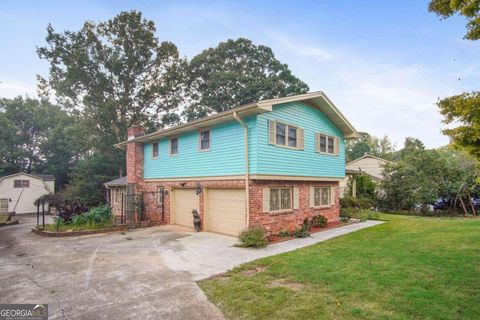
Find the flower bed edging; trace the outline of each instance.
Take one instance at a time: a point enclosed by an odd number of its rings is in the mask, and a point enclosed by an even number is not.
[[[42,236],[53,237],[61,237],[76,236],[96,234],[103,233],[107,233],[114,232],[123,231],[127,230],[127,225],[123,224],[125,225],[120,225],[116,227],[110,228],[106,228],[89,230],[67,231],[56,232],[41,230],[42,229],[33,228],[32,231],[34,233]]]

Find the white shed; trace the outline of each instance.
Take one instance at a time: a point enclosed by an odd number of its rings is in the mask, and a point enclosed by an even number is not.
[[[55,178],[53,175],[43,174],[36,174],[19,173],[6,176],[0,178],[0,213],[6,213],[14,211],[18,214],[29,213],[33,213],[37,211],[37,207],[33,202],[40,197],[47,194],[54,194],[55,190]],[[48,206],[46,206],[44,210],[48,210]]]

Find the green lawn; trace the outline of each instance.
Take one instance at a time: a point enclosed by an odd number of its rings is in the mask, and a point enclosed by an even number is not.
[[[206,293],[210,300],[221,308],[227,318],[240,319],[480,319],[480,219],[444,218],[433,218],[393,215],[381,215],[390,222],[292,252],[258,260],[244,265],[220,277],[199,282],[200,286]]]

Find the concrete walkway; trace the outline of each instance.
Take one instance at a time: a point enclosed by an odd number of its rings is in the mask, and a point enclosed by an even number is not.
[[[259,249],[239,248],[233,246],[239,241],[232,237],[208,232],[196,233],[191,233],[189,237],[178,238],[175,242],[163,247],[161,253],[162,261],[171,269],[177,271],[185,271],[191,273],[194,280],[198,281],[227,271],[241,264],[261,258],[291,251],[321,242],[356,231],[384,223],[381,221],[369,221],[357,223],[320,232],[313,234],[310,238],[295,239],[270,245],[264,248]]]
[[[223,319],[222,313],[208,300],[195,281],[226,271],[240,264],[263,257],[297,249],[381,223],[372,221],[350,225],[317,233],[310,238],[292,240],[272,245],[262,249],[248,249],[233,247],[237,240],[232,237],[205,232],[193,233],[171,226],[156,227],[101,235],[61,238],[46,238],[30,233],[35,221],[34,216],[19,216],[20,224],[0,228],[0,303],[49,303],[49,319]]]

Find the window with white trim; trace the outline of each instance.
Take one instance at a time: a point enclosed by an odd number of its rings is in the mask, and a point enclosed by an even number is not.
[[[336,137],[331,136],[320,133],[316,133],[315,137],[316,139],[315,143],[316,145],[316,151],[320,153],[335,155],[339,155],[339,139]]]
[[[289,187],[290,188],[270,188],[270,206],[269,211],[274,211],[291,210],[293,207],[293,188]]]
[[[208,151],[210,148],[210,130],[208,129],[204,129],[200,131],[200,150],[203,151]]]
[[[277,146],[300,150],[304,150],[304,130],[296,126],[290,125],[277,121],[269,120],[269,143]]]
[[[331,187],[313,187],[313,198],[314,196],[313,205],[315,207],[329,206],[332,204],[331,195]]]
[[[174,155],[178,154],[178,138],[174,138],[170,139],[170,155]]]
[[[152,158],[158,158],[159,154],[159,144],[157,143],[153,143],[152,146]]]

